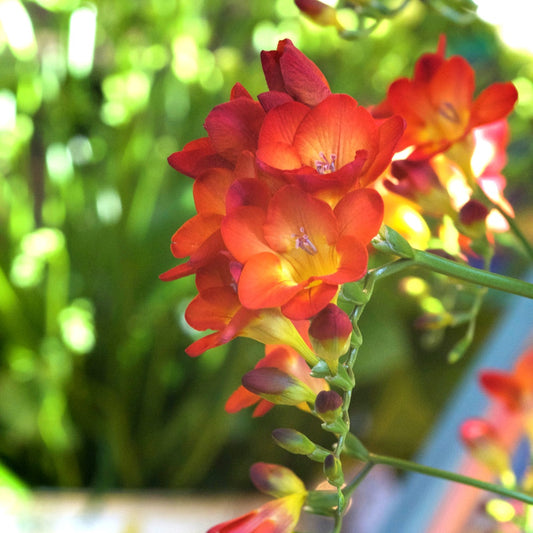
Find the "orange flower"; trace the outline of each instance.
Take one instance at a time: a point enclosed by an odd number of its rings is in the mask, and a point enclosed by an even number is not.
[[[369,112],[348,95],[332,94],[312,108],[297,102],[291,102],[278,106],[267,114],[259,135],[257,155],[260,167],[266,172],[283,175],[288,181],[293,183],[334,205],[343,194],[358,187],[364,187],[376,179],[389,165],[397,142],[403,132],[404,124],[400,117],[392,117],[379,125]]]
[[[287,186],[275,193],[266,210],[257,207],[241,206],[225,217],[222,226],[222,234],[229,251],[243,265],[238,284],[239,299],[246,308],[253,309],[279,307],[286,316],[293,319],[306,319],[316,314],[335,298],[340,284],[360,279],[366,272],[368,256],[366,247],[379,230],[383,214],[382,199],[376,191],[365,189],[356,190],[348,194],[339,202],[334,210],[326,203],[313,197],[294,186]]]
[[[216,331],[195,341],[185,350],[189,356],[197,356],[209,349],[228,343],[237,336],[251,338],[265,344],[285,344],[298,352],[312,365],[317,363],[318,359],[294,324],[301,325],[283,316],[279,308],[269,308],[253,310],[243,307],[237,295],[237,280],[240,273],[241,265],[224,254],[220,255],[208,265],[199,269],[196,276],[196,283],[199,293],[186,308],[185,317],[190,326],[199,331],[212,330]]]
[[[441,37],[437,52],[423,55],[416,63],[413,79],[402,78],[393,82],[389,88],[386,100],[374,110],[375,116],[401,115],[406,121],[407,127],[398,147],[399,151],[409,147],[415,148],[409,158],[424,158],[446,150],[453,144],[463,139],[473,128],[490,123],[503,118],[512,110],[517,98],[517,91],[512,83],[494,83],[483,91],[474,100],[475,77],[473,69],[464,58],[457,55],[445,60],[445,38]]]

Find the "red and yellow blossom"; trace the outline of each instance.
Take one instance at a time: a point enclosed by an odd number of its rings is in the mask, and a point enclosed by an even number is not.
[[[207,533],[293,533],[300,517],[301,512],[307,496],[307,492],[303,483],[291,470],[282,466],[264,463],[257,463],[251,466],[250,475],[253,483],[259,490],[277,498],[242,516],[217,525],[209,529]]]
[[[238,282],[238,298],[247,309],[280,308],[284,315],[293,319],[306,319],[316,314],[335,298],[340,284],[360,279],[366,273],[368,257],[366,246],[377,233],[382,222],[383,206],[381,198],[376,191],[367,189],[356,190],[344,196],[334,209],[295,186],[287,186],[276,192],[265,209],[252,206],[241,206],[225,217],[222,224],[222,234],[228,250],[243,266]]]
[[[406,121],[407,127],[398,147],[399,151],[411,147],[413,151],[409,158],[423,159],[446,150],[455,143],[463,140],[472,129],[502,119],[512,110],[517,99],[517,91],[512,83],[494,83],[474,98],[475,78],[473,69],[463,57],[455,56],[445,59],[445,39],[441,38],[437,52],[425,54],[418,59],[412,79],[402,78],[393,82],[389,88],[385,101],[374,110],[375,116],[401,115]]]
[[[269,308],[254,310],[243,307],[237,295],[237,281],[242,265],[225,254],[219,254],[216,259],[196,272],[196,285],[199,292],[186,309],[185,318],[191,327],[199,331],[214,330],[213,332],[194,342],[185,350],[189,356],[198,356],[207,350],[227,343],[239,336],[254,339],[265,344],[284,344],[294,349],[303,356],[311,366],[317,363],[318,359],[310,347],[306,334],[308,324],[292,321],[283,315],[279,308]]]
[[[310,375],[310,368],[301,355],[295,350],[285,346],[280,345],[276,346],[272,345],[265,347],[265,357],[258,362],[254,369],[267,368],[275,368],[297,379],[306,385],[316,396],[320,391],[329,389],[327,382],[321,378],[315,378]],[[233,392],[226,402],[225,408],[227,412],[234,413],[252,405],[257,404],[253,412],[254,417],[264,416],[275,404],[250,391],[242,385],[237,390]],[[311,412],[307,402],[301,402],[295,406],[307,412]]]
[[[398,140],[403,133],[404,123],[400,117],[395,116],[381,123],[375,120],[368,111],[349,96],[344,94],[331,94],[312,108],[297,102],[291,102],[278,106],[266,115],[259,135],[257,154],[260,167],[268,173],[281,174],[288,181],[334,205],[343,194],[356,188],[366,186],[384,172],[390,163]]]

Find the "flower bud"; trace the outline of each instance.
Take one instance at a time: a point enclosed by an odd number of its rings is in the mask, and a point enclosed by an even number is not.
[[[383,225],[379,233],[371,242],[374,248],[379,251],[386,254],[391,254],[399,256],[403,258],[412,259],[414,256],[414,252],[408,241],[398,232],[388,226]]]
[[[461,224],[461,232],[471,238],[478,238],[483,237],[486,233],[486,227],[485,220],[489,213],[489,211],[485,205],[476,200],[469,200],[459,209],[459,220]]]
[[[245,374],[242,379],[242,385],[248,390],[275,404],[284,405],[297,405],[303,402],[313,403],[316,395],[305,383],[276,368],[266,367],[254,369]]]
[[[312,453],[317,446],[303,434],[290,428],[279,428],[272,431],[272,436],[278,445],[288,451],[295,454],[306,455]]]
[[[294,474],[290,469],[280,465],[259,462],[252,465],[250,469],[250,477],[253,483],[258,490],[264,493],[272,496],[278,498],[294,494],[306,492],[305,486],[299,477]]]
[[[335,8],[317,0],[295,0],[295,4],[300,10],[304,14],[317,24],[323,26],[334,26],[339,30],[344,30],[344,28],[339,21],[337,17],[337,13]]]
[[[423,211],[431,215],[439,217],[452,212],[449,194],[442,185],[437,174],[433,168],[427,161],[409,160],[399,160],[393,162],[391,166],[391,171],[392,179],[385,180],[384,184],[387,190],[411,200],[416,204],[421,207]]]
[[[324,472],[330,484],[338,488],[344,484],[344,477],[342,469],[342,465],[339,459],[335,455],[331,454],[325,458],[324,465]]]
[[[273,439],[280,447],[293,454],[306,455],[311,459],[322,463],[324,459],[330,452],[314,443],[305,435],[295,430],[288,428],[280,428],[273,430],[272,435]]]
[[[333,376],[337,373],[338,365],[338,359],[348,351],[352,332],[352,324],[350,319],[347,314],[334,304],[330,303],[311,320],[309,331],[309,337],[314,351],[318,357],[326,362]]]
[[[453,315],[450,313],[445,311],[440,313],[427,313],[420,316],[416,319],[414,324],[416,328],[420,329],[429,330],[440,330],[452,325],[453,321]]]
[[[315,411],[325,422],[332,422],[337,419],[341,412],[343,403],[342,397],[336,392],[332,390],[322,391],[317,395],[315,401]]]
[[[463,442],[473,456],[493,472],[501,476],[507,474],[511,471],[509,454],[502,443],[497,432],[495,427],[490,423],[482,419],[474,419],[466,420],[461,426],[460,431],[461,438]]]

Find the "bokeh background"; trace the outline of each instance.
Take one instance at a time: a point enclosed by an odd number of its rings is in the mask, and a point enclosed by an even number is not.
[[[233,83],[241,82],[253,96],[266,90],[259,59],[260,50],[276,48],[278,39],[288,37],[321,67],[335,92],[348,92],[364,105],[378,104],[395,77],[411,74],[415,59],[423,52],[435,50],[440,33],[448,35],[448,54],[463,54],[476,69],[478,90],[495,81],[514,80],[521,98],[510,121],[512,133],[507,169],[507,194],[527,235],[533,238],[531,129],[533,114],[533,63],[531,53],[504,39],[490,22],[458,16],[448,8],[455,2],[438,1],[439,11],[427,3],[414,0],[398,15],[382,22],[369,36],[350,41],[339,38],[334,28],[322,28],[302,17],[291,0],[261,1],[229,0],[137,0],[89,3],[75,0],[0,1],[0,485],[14,487],[19,479],[29,487],[88,488],[100,491],[122,489],[181,489],[212,492],[249,489],[248,466],[255,461],[283,462],[311,478],[318,472],[270,444],[271,429],[291,425],[320,438],[318,425],[308,416],[279,407],[262,419],[252,419],[249,413],[225,414],[223,403],[261,356],[261,346],[242,338],[192,360],[183,351],[198,335],[186,325],[182,314],[196,292],[192,278],[163,284],[157,276],[177,263],[168,250],[172,233],[194,213],[190,179],[170,169],[165,158],[204,133],[202,124],[212,106],[227,100]],[[412,326],[420,311],[417,301],[402,294],[397,277],[381,283],[361,322],[365,341],[356,365],[357,388],[352,409],[354,430],[376,452],[408,457],[417,450],[468,364],[502,312],[505,298],[491,291],[483,304],[474,346],[455,366],[446,363],[446,353],[463,331],[423,334]],[[494,269],[520,277],[527,263],[510,238],[500,238]],[[526,12],[513,12],[512,2],[479,2],[481,10],[497,6],[496,19],[523,19]],[[435,286],[437,297],[456,298],[449,286]]]

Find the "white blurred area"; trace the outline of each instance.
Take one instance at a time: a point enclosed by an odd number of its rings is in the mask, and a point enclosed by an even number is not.
[[[533,54],[533,38],[531,32],[531,0],[475,0],[478,7],[477,13],[480,18],[497,28],[499,34],[503,42],[512,49]]]
[[[10,498],[5,494],[0,495],[0,533],[203,533],[216,524],[241,515],[264,503],[266,499],[259,496],[226,495],[216,496],[174,496],[166,494],[132,493],[106,494],[102,496],[79,493],[46,491],[33,493],[26,498]]]

